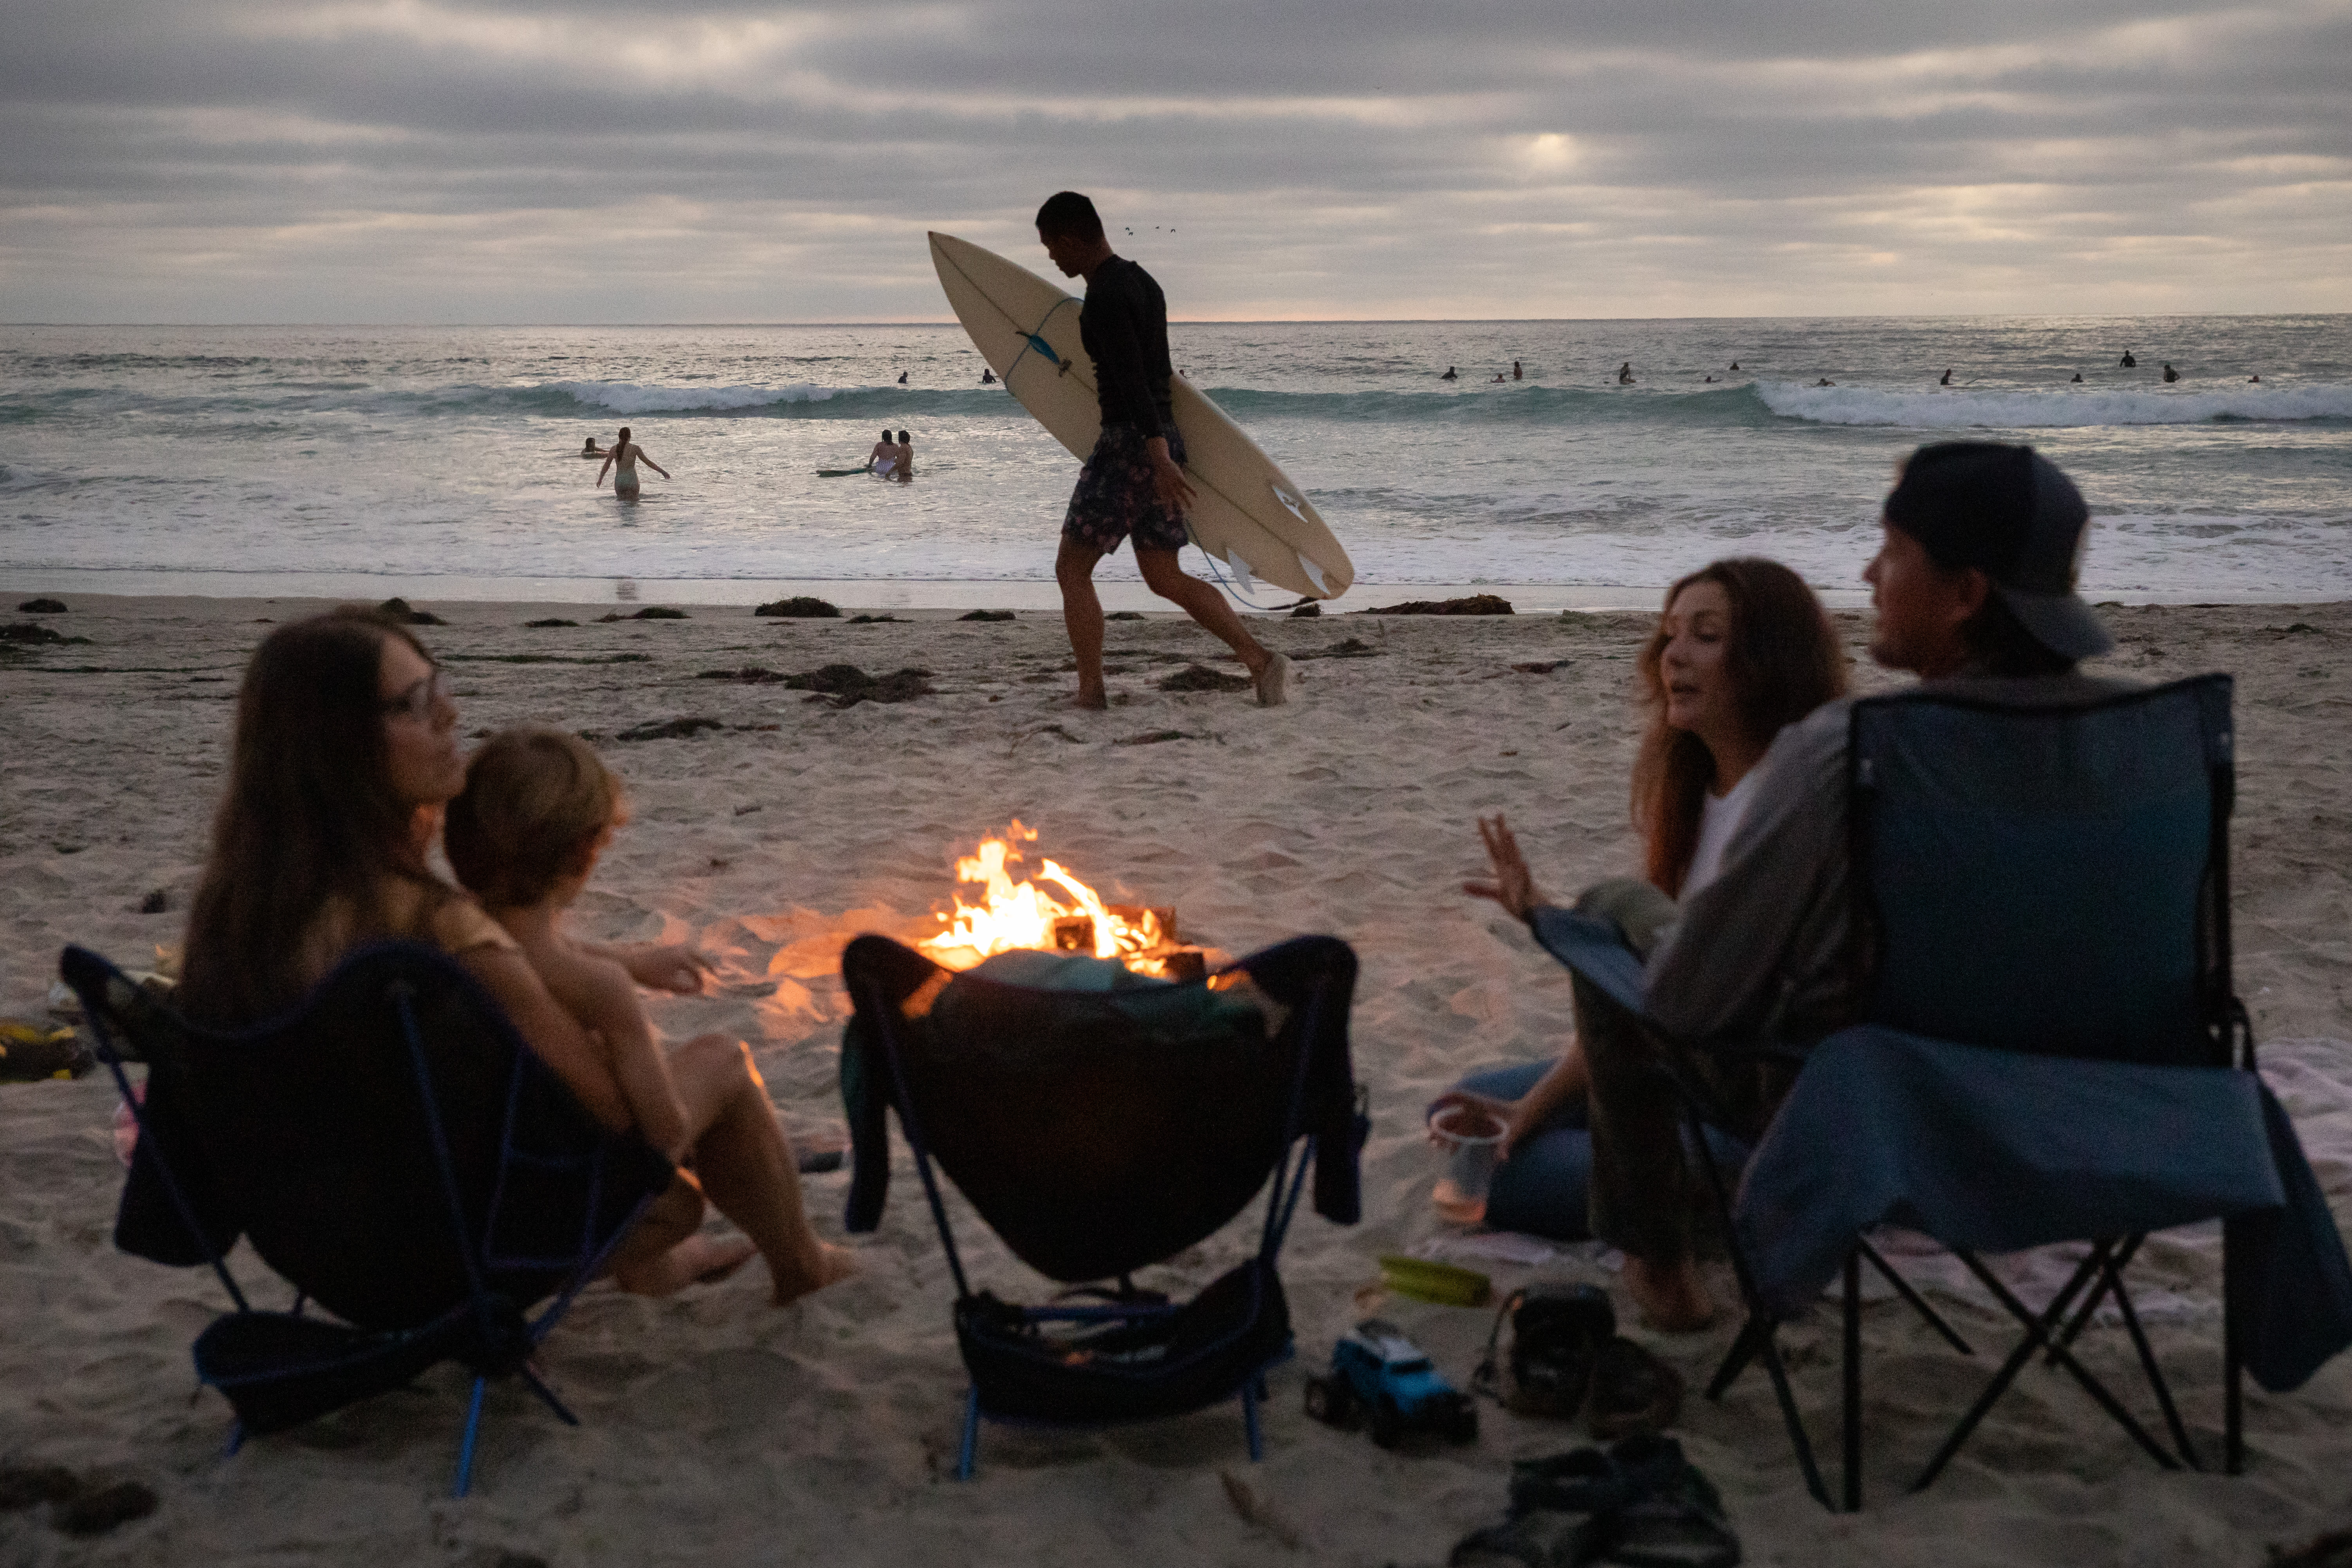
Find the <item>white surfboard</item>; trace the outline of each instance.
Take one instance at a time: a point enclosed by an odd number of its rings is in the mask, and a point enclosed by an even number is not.
[[[1255,578],[1316,600],[1337,597],[1353,584],[1353,564],[1306,496],[1232,419],[1177,374],[1171,381],[1172,412],[1187,450],[1185,469],[1199,496],[1186,518],[1195,543],[1216,560],[1244,594]],[[1101,428],[1094,368],[1079,339],[1080,300],[1060,286],[978,246],[935,231],[929,236],[934,264],[952,309],[997,376],[1048,431],[1082,459],[1090,453]]]

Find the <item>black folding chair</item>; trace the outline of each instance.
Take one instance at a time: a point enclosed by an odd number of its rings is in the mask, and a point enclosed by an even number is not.
[[[843,1078],[856,1163],[846,1228],[869,1232],[879,1223],[888,1167],[884,1107],[897,1110],[955,1280],[958,1343],[970,1375],[957,1476],[971,1475],[981,1419],[1085,1426],[1171,1416],[1239,1396],[1252,1458],[1263,1452],[1257,1411],[1265,1370],[1292,1352],[1289,1317],[1276,1258],[1312,1166],[1317,1211],[1342,1225],[1359,1218],[1356,1157],[1365,1131],[1349,1067],[1347,1026],[1357,961],[1339,940],[1302,937],[1236,964],[1283,1015],[1271,1032],[1255,1011],[1202,1008],[1216,977],[1179,986],[1150,981],[1112,992],[1049,990],[1007,984],[981,971],[950,977],[914,950],[868,935],[845,950],[842,972],[856,1011],[844,1044]],[[1084,1287],[1041,1306],[1018,1306],[971,1284],[934,1175],[935,1162],[1017,1257],[1052,1279]],[[1136,1287],[1131,1273],[1200,1243],[1239,1214],[1262,1186],[1267,1196],[1256,1252],[1185,1302]]]
[[[467,1494],[488,1381],[515,1376],[567,1425],[578,1423],[531,1367],[530,1357],[675,1173],[667,1160],[635,1138],[605,1131],[530,1052],[493,999],[444,953],[400,942],[355,952],[283,1018],[238,1031],[197,1027],[89,951],[69,946],[60,962],[140,1131],[115,1229],[119,1247],[171,1266],[210,1265],[236,1309],[207,1328],[193,1347],[198,1377],[228,1397],[238,1417],[229,1449],[403,1384],[446,1359],[474,1373],[453,1490]],[[225,1261],[241,1234],[297,1293],[291,1312],[256,1310]],[[146,1063],[144,1090],[133,1087],[123,1064]]]

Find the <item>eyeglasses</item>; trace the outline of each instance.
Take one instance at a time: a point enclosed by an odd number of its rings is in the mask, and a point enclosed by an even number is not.
[[[380,704],[383,713],[388,717],[405,716],[421,725],[430,721],[436,704],[448,700],[451,695],[449,678],[445,671],[436,668],[432,674],[415,682],[399,697]]]

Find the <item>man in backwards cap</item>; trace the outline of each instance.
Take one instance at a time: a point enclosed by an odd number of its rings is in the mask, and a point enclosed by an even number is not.
[[[1919,448],[1884,503],[1882,548],[1864,572],[1878,616],[1869,653],[1878,664],[1994,701],[2035,704],[2114,693],[2133,684],[2079,676],[2077,660],[2108,651],[2112,641],[2074,589],[2088,511],[2072,482],[2030,447],[1958,441]],[[1846,811],[1848,699],[1783,729],[1766,753],[1756,795],[1727,847],[1722,875],[1676,910],[1648,885],[1604,884],[1585,903],[1616,916],[1629,931],[1659,933],[1646,962],[1648,1009],[1667,1035],[1696,1046],[1765,1037],[1809,1043],[1857,1017],[1863,996],[1844,956],[1851,927]],[[1580,984],[1577,1017],[1591,1075],[1589,1107],[1595,1154],[1590,1215],[1593,1233],[1626,1253],[1623,1279],[1637,1305],[1662,1329],[1698,1329],[1713,1311],[1693,1264],[1686,1226],[1700,1191],[1685,1160],[1675,1098],[1654,1068],[1659,1039]],[[1737,1064],[1702,1050],[1676,1054],[1755,1134],[1768,1122],[1794,1074],[1790,1067]]]

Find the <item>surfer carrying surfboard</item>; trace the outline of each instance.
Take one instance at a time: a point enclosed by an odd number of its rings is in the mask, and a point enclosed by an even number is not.
[[[1147,585],[1225,643],[1249,669],[1262,706],[1286,702],[1291,680],[1290,660],[1260,646],[1216,588],[1181,571],[1178,552],[1188,541],[1183,512],[1197,498],[1183,471],[1184,447],[1171,413],[1166,300],[1158,284],[1139,264],[1115,256],[1090,198],[1066,190],[1046,200],[1035,216],[1040,240],[1063,275],[1086,279],[1088,289],[1079,317],[1081,341],[1094,365],[1102,430],[1081,471],[1064,523],[1055,567],[1079,679],[1078,706],[1099,709],[1108,705],[1102,667],[1104,616],[1092,577],[1097,564],[1131,534],[1139,570]]]

